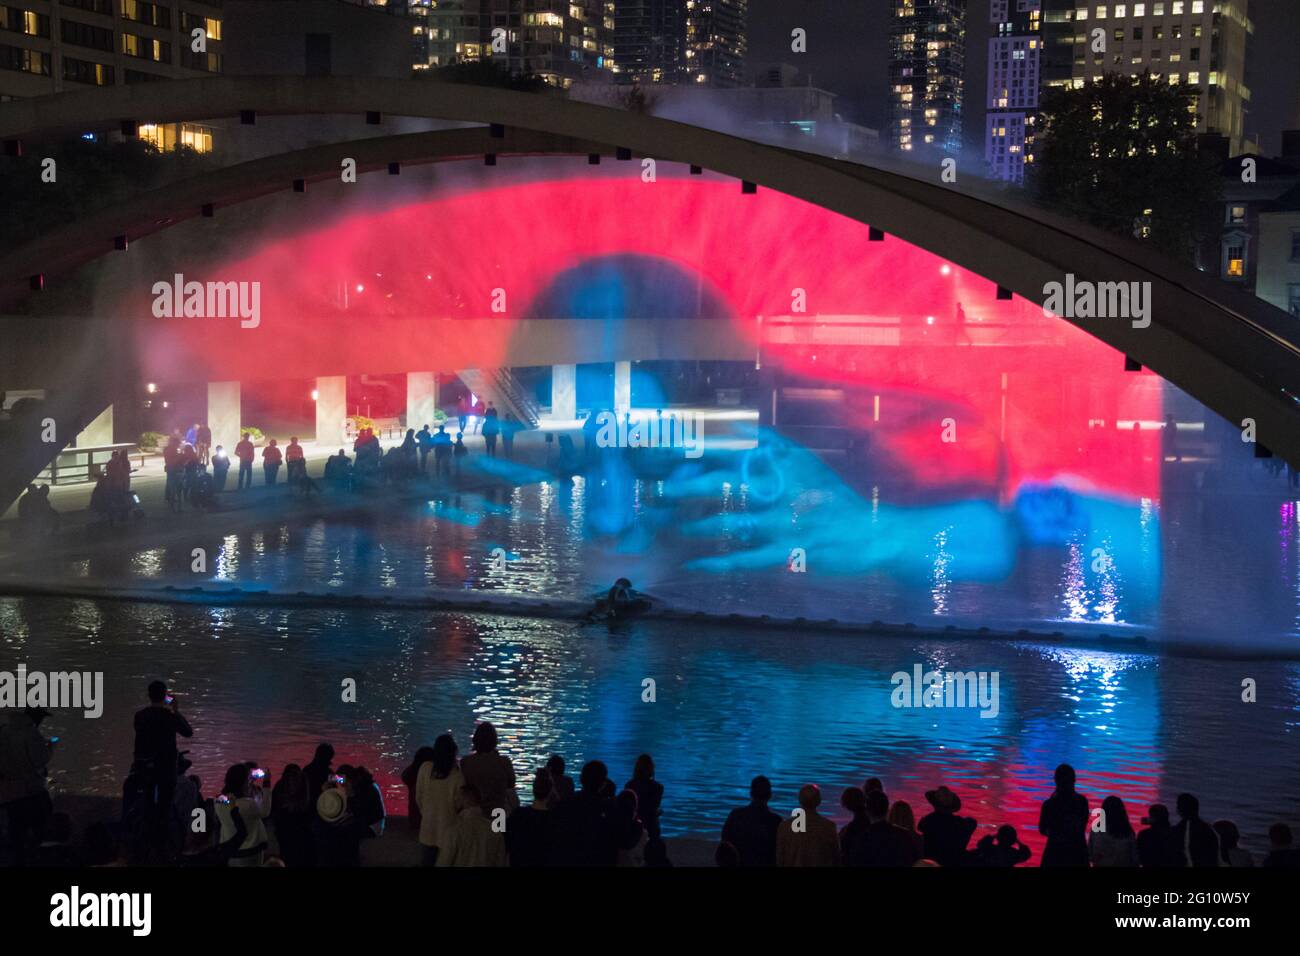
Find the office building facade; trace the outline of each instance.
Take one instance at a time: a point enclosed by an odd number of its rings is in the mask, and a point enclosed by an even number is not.
[[[890,147],[906,152],[928,147],[952,155],[961,151],[964,89],[966,22],[967,0],[894,0],[890,28],[890,66],[891,106],[888,136]]]

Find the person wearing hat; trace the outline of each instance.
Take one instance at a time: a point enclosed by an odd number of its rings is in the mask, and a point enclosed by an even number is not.
[[[941,786],[924,794],[934,810],[919,821],[918,828],[923,837],[925,857],[944,867],[960,866],[967,864],[967,845],[977,826],[975,818],[958,816],[961,806],[960,798],[946,786]]]
[[[350,796],[351,783],[327,785],[316,801],[316,820],[312,822],[315,839],[318,866],[334,868],[354,868],[360,866],[360,847],[364,826],[352,810]]]
[[[35,845],[39,843],[52,812],[52,804],[46,788],[47,766],[53,754],[54,744],[39,733],[39,725],[50,713],[41,707],[29,707],[11,714],[0,728],[0,803],[6,814],[14,865],[25,865]]]

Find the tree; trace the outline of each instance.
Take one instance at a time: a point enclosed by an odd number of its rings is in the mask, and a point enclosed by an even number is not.
[[[1194,88],[1147,73],[1135,78],[1112,73],[1078,88],[1062,88],[1049,91],[1042,104],[1039,156],[1030,169],[1030,181],[1040,202],[1051,209],[1109,231],[1131,237],[1145,228],[1145,239],[1170,256],[1194,265],[1197,244],[1211,230],[1222,191],[1218,159],[1198,152]]]
[[[539,76],[529,73],[512,73],[504,67],[491,60],[475,60],[449,64],[434,69],[417,71],[413,74],[416,78],[444,82],[500,88],[523,92],[541,92],[548,89],[548,84]]]
[[[218,161],[210,154],[199,154],[186,146],[164,153],[148,142],[133,138],[120,142],[104,142],[75,138],[64,141],[33,146],[27,155],[0,160],[0,208],[5,211],[6,228],[0,232],[0,251],[8,251],[43,235],[49,231],[161,186],[218,168]],[[42,163],[47,159],[55,160],[56,179],[51,183],[42,181]]]

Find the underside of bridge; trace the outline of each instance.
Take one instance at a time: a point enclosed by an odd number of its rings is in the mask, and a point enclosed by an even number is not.
[[[45,390],[46,407],[9,436],[1,506],[119,392],[176,375],[209,381],[633,361],[767,358],[851,386],[886,384],[908,351],[931,354],[926,375],[954,390],[1001,344],[1000,373],[1078,378],[1123,400],[1135,377],[1124,373],[1124,359],[1151,369],[1233,423],[1252,419],[1258,442],[1300,466],[1300,347],[1283,312],[1129,243],[1023,209],[912,177],[759,144],[639,114],[494,89],[385,79],[223,78],[91,91],[0,105],[0,138],[33,146],[44,137],[118,126],[124,120],[170,121],[277,115],[344,114],[416,117],[493,125],[353,140],[266,157],[168,186],[70,225],[0,258],[0,297],[26,312],[6,318],[0,385]],[[155,281],[181,275],[262,283],[259,324],[157,317]],[[358,208],[339,179],[343,160],[354,159],[370,198],[396,170],[487,156],[541,163],[518,176],[502,165],[464,186]],[[1043,289],[1070,276],[1092,283],[1150,283],[1150,324],[1115,318],[1043,317]],[[318,220],[253,241],[242,211],[285,201],[309,203]],[[680,269],[697,290],[697,302],[656,314],[634,312],[639,287],[668,291],[663,262]],[[94,276],[89,299],[57,298],[60,282],[79,269]],[[1049,338],[1053,360],[1006,348],[1008,335],[1018,344]],[[1114,412],[1138,419],[1160,412],[1136,398],[1139,408]],[[964,339],[937,342],[940,330],[956,321]],[[643,156],[657,161],[656,181],[645,180]],[[1033,425],[1040,443],[1053,426],[1047,417]],[[34,429],[48,419],[57,423],[56,438]],[[760,185],[758,196],[743,194],[737,179]],[[50,292],[32,292],[37,274]],[[456,249],[489,250],[466,259]],[[998,299],[998,286],[1020,298]]]

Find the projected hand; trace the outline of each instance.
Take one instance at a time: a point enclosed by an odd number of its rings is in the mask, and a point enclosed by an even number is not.
[[[945,575],[956,580],[989,580],[1006,576],[1014,562],[1016,535],[1012,521],[989,502],[970,501],[924,507],[898,508],[862,499],[818,456],[766,427],[760,430],[758,448],[739,456],[736,466],[692,473],[683,468],[665,483],[665,495],[680,502],[715,495],[727,485],[747,510],[716,515],[688,523],[681,531],[693,537],[739,542],[734,550],[689,561],[687,568],[717,573],[744,568],[769,568],[787,565],[797,548],[823,573],[855,574],[883,567],[899,575],[925,577],[933,574],[937,563],[943,563]]]

